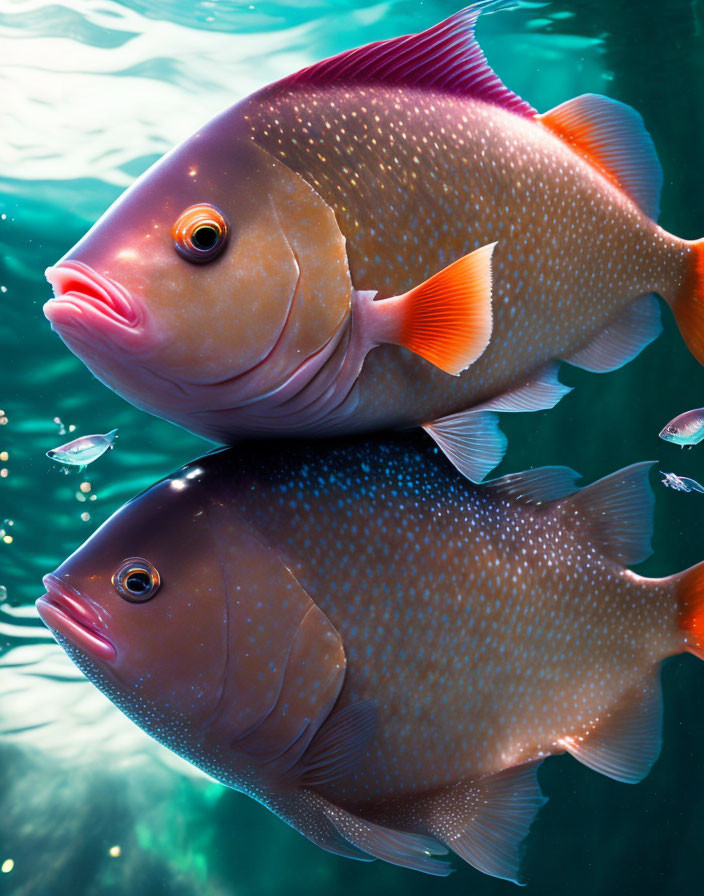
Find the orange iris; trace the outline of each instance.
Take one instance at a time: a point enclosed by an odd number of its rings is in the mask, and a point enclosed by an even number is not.
[[[172,236],[176,250],[187,260],[196,263],[210,262],[220,254],[226,243],[229,229],[227,222],[221,212],[211,204],[199,204],[187,208],[176,221],[172,229]]]

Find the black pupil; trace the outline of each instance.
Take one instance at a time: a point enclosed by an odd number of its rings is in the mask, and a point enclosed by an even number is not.
[[[193,245],[197,250],[204,251],[212,250],[217,244],[219,237],[219,232],[213,225],[203,225],[196,228],[192,235],[192,241]]]
[[[145,593],[151,588],[152,584],[151,576],[146,571],[136,571],[129,574],[125,581],[125,588],[131,593],[141,595]]]

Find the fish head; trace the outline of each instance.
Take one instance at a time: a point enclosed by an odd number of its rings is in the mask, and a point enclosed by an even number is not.
[[[113,515],[88,541],[44,581],[47,593],[36,602],[40,616],[75,663],[117,706],[145,730],[186,757],[216,753],[227,770],[221,779],[232,782],[233,769],[254,765],[273,775],[279,758],[286,762],[306,747],[338,697],[345,672],[345,656],[340,636],[265,537],[235,510],[235,502],[206,458],[204,465],[194,464],[148,490]]]
[[[679,434],[677,427],[673,423],[669,423],[659,432],[659,437],[666,441],[675,442]]]
[[[349,315],[352,295],[344,241],[332,211],[301,177],[251,140],[243,111],[236,106],[159,161],[116,201],[74,248],[46,273],[55,293],[43,312],[69,348],[81,358],[99,379],[139,407],[178,422],[204,407],[229,408],[272,391],[337,335]]]
[[[660,438],[673,444],[684,445],[688,444],[688,438],[687,433],[683,431],[676,421],[672,421],[665,426],[659,433]]]
[[[197,729],[211,711],[218,695],[226,660],[226,610],[225,597],[207,517],[196,489],[185,488],[189,480],[174,479],[161,482],[120,509],[44,581],[47,593],[36,602],[39,615],[78,667],[136,722],[151,731],[151,726],[172,727],[181,719]]]

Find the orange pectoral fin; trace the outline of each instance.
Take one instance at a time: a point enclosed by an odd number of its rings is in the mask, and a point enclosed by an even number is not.
[[[485,350],[490,340],[492,329],[492,255],[496,242],[485,246],[461,258],[426,281],[403,295],[371,303],[368,307],[370,332],[369,337],[373,344],[392,343],[405,347],[429,361],[449,374],[458,375],[475,361]]]

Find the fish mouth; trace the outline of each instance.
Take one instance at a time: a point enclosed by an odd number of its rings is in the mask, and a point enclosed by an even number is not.
[[[44,274],[54,290],[54,297],[45,304],[43,310],[46,317],[54,325],[60,326],[81,323],[104,325],[108,322],[131,334],[141,322],[137,303],[129,291],[119,283],[97,272],[86,264],[76,261],[67,261],[47,269]]]
[[[107,661],[115,661],[117,654],[116,648],[103,632],[98,614],[78,591],[52,573],[42,579],[47,592],[35,602],[40,617],[50,630],[65,638],[96,660]]]

